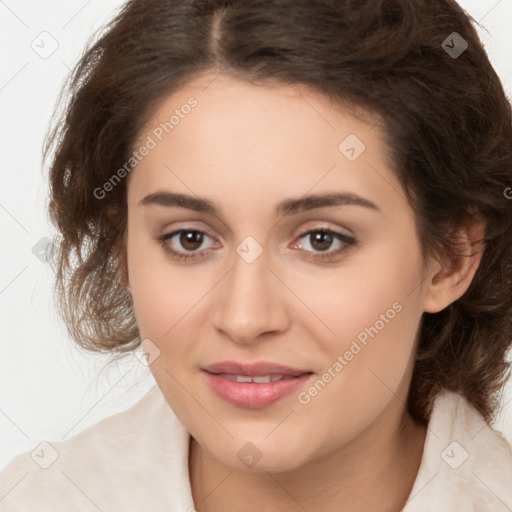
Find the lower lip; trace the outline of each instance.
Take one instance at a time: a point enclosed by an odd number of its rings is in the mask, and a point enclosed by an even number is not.
[[[216,393],[227,402],[236,406],[253,409],[266,407],[280,400],[286,396],[300,388],[303,384],[313,376],[313,374],[306,374],[288,379],[283,379],[279,381],[266,383],[243,383],[235,382],[211,373],[203,371],[211,388]]]

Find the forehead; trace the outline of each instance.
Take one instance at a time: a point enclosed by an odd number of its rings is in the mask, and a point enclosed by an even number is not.
[[[342,188],[354,192],[362,188],[374,195],[389,195],[390,182],[395,181],[395,189],[399,189],[389,164],[388,149],[376,124],[376,115],[355,116],[353,111],[336,104],[327,97],[304,86],[272,83],[251,83],[230,76],[206,74],[198,77],[163,100],[142,131],[134,148],[149,142],[152,147],[137,165],[130,178],[130,190],[139,197],[165,187],[195,193],[202,196],[217,192],[263,198],[268,202],[283,195],[299,196],[314,188],[316,192]]]

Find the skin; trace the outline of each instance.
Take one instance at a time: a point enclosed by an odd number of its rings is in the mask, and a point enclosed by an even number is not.
[[[140,135],[139,144],[192,95],[199,104],[139,162],[128,181],[128,221],[126,234],[127,286],[132,295],[141,339],[149,339],[161,352],[149,366],[168,403],[190,433],[190,480],[197,511],[258,510],[340,510],[400,510],[407,500],[420,464],[427,426],[415,424],[405,407],[422,313],[439,311],[465,293],[479,262],[480,255],[459,259],[425,261],[420,248],[414,214],[395,175],[375,117],[359,115],[302,86],[256,85],[225,75],[204,74],[163,100]],[[351,347],[352,341],[397,302],[403,307],[307,405],[299,403],[296,392],[265,408],[247,409],[228,404],[211,390],[199,368],[221,360],[271,361],[314,372],[314,381]],[[275,206],[285,199],[335,191],[353,193],[375,204],[376,209],[353,204],[326,206],[284,216],[275,214]],[[180,229],[203,230],[205,238],[192,250],[207,257],[180,261],[172,259],[155,237]],[[219,213],[196,212],[179,206],[140,205],[141,199],[159,190],[205,197],[218,207]],[[324,252],[307,232],[324,228],[355,238],[355,245],[334,240]],[[355,134],[367,147],[355,161],[349,161],[337,147],[350,134]],[[248,235],[255,239],[263,251],[256,260],[248,264],[235,250]],[[240,461],[236,453],[250,441],[262,456],[252,468]],[[460,230],[459,236],[469,244],[483,232],[475,222]],[[187,253],[178,236],[164,243],[180,253]],[[343,247],[348,250],[327,262],[320,256]]]

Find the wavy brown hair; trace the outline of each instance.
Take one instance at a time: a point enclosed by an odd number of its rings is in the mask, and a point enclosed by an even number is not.
[[[217,71],[261,83],[303,84],[333,99],[377,114],[394,162],[394,169],[414,209],[424,255],[458,251],[453,229],[470,216],[479,215],[486,223],[484,256],[467,293],[438,314],[423,314],[408,406],[415,419],[428,421],[434,396],[443,388],[463,394],[489,422],[494,418],[508,372],[506,354],[511,342],[512,292],[512,132],[510,103],[476,33],[475,22],[453,0],[176,0],[130,0],[87,49],[69,79],[64,110],[46,139],[45,156],[50,161],[50,217],[59,232],[53,259],[59,310],[73,339],[86,350],[111,353],[117,358],[137,348],[140,342],[132,301],[122,282],[125,269],[124,237],[127,217],[126,180],[122,180],[100,200],[95,193],[130,158],[137,135],[161,101],[202,72]],[[459,48],[463,38],[469,46],[459,55],[450,54],[449,48]]]

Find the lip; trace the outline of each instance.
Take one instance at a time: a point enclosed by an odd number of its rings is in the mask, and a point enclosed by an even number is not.
[[[210,387],[217,395],[230,404],[243,408],[254,409],[266,407],[284,398],[295,391],[314,375],[310,370],[298,369],[269,362],[247,363],[242,363],[230,361],[226,361],[209,365],[201,369]],[[229,380],[219,374],[230,374],[252,376],[282,375],[288,378],[277,381],[266,383],[242,383]]]
[[[310,373],[311,370],[295,368],[274,363],[264,361],[252,363],[246,363],[231,361],[223,361],[206,366],[201,369],[207,372],[215,374],[231,374],[251,376],[250,377],[268,375],[283,375],[296,377],[305,373]]]

